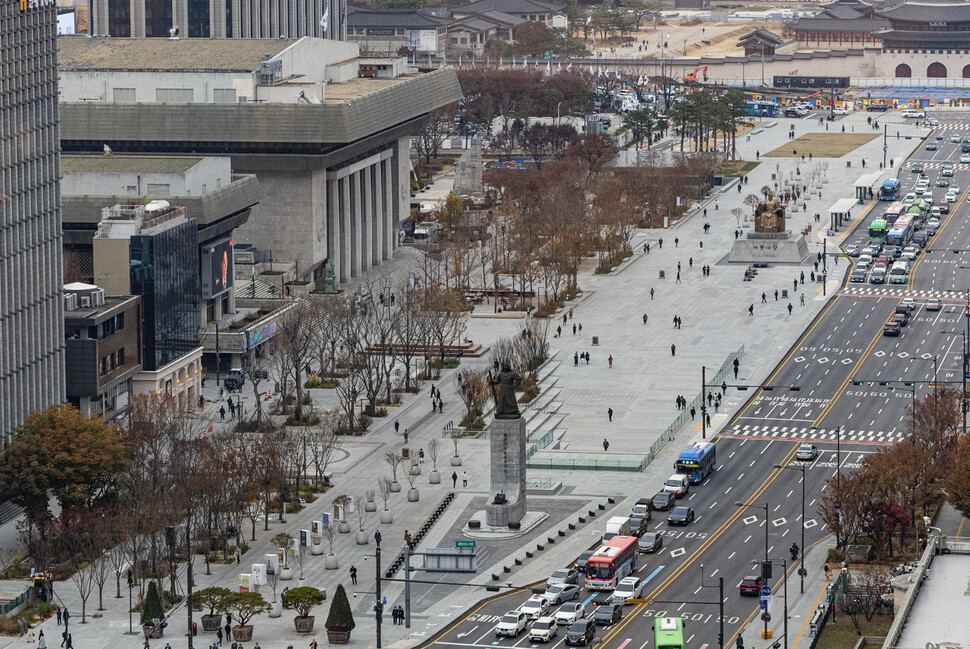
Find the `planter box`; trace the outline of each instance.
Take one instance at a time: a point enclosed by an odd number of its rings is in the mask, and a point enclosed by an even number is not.
[[[415,502],[419,501],[419,491],[416,487],[408,490],[407,495],[407,500],[410,502]]]
[[[315,616],[310,615],[305,617],[297,616],[294,618],[295,630],[299,633],[311,633],[313,632]]]
[[[460,466],[462,465],[462,461],[461,457],[457,456],[452,456],[450,460],[451,467],[452,466]]]
[[[146,638],[159,638],[163,637],[164,630],[160,623],[158,626],[152,625],[143,625],[143,632]]]
[[[393,523],[393,512],[389,510],[382,510],[380,516],[380,520],[381,524],[389,524]]]
[[[232,628],[233,640],[239,642],[249,642],[252,640],[253,632],[253,625],[248,625],[244,626],[238,625]]]
[[[203,630],[209,632],[215,632],[220,628],[222,617],[221,615],[203,615],[201,619]]]
[[[350,631],[333,631],[327,630],[328,643],[333,644],[347,644],[349,641],[351,633]]]
[[[394,481],[389,484],[391,493],[395,493],[400,492],[402,488],[400,483],[396,481]]]
[[[322,544],[311,544],[311,554],[315,556],[324,555],[324,548]]]
[[[328,554],[325,560],[325,570],[335,570],[339,568],[339,561],[337,556],[332,554]]]

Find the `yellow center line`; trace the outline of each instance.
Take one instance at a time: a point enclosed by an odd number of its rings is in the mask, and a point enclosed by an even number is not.
[[[953,204],[953,208],[948,214],[935,236],[937,236],[944,231],[949,224],[960,204],[965,200],[967,195],[970,190],[970,185],[961,194],[958,200]],[[925,254],[917,258],[916,262],[910,274],[907,284],[907,290],[912,291],[914,284],[917,270],[925,256]],[[933,248],[927,241],[927,248]]]
[[[736,511],[683,563],[679,566],[652,591],[648,597],[650,599],[655,598],[678,577],[698,558],[741,516],[747,507],[738,507]],[[639,604],[616,626],[610,630],[596,646],[597,649],[613,638],[649,604]],[[756,491],[745,501],[744,505],[749,505],[760,496],[784,470],[779,468],[774,470]],[[799,446],[795,443],[780,464],[787,465],[791,460]]]
[[[960,537],[963,526],[966,521],[966,517],[962,517],[955,536]]]
[[[466,621],[470,616],[475,614],[483,608],[498,600],[514,595],[520,594],[523,592],[530,591],[530,586],[518,589],[512,590],[503,595],[486,599],[479,606],[468,612],[439,634],[438,637],[429,644],[423,646],[430,646],[444,641],[448,634]]]

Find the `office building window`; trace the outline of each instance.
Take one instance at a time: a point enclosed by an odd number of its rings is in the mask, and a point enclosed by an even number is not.
[[[118,103],[134,103],[136,99],[135,88],[114,88],[112,91],[113,102]]]
[[[124,348],[120,348],[122,349],[117,350],[115,354],[116,359],[115,364],[116,367],[120,368],[124,365],[125,359],[125,352]]]
[[[108,34],[115,37],[131,37],[130,11],[131,7],[131,0],[109,0],[108,5]]]

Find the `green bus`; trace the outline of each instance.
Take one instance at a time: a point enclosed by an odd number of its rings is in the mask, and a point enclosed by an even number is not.
[[[684,619],[677,617],[664,617],[662,618],[656,618],[653,625],[656,649],[684,649]]]
[[[869,241],[872,242],[876,241],[881,242],[885,241],[888,227],[887,221],[884,219],[874,219],[869,228]]]

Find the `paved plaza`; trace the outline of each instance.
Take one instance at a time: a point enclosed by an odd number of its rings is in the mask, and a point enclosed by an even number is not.
[[[813,263],[762,268],[752,282],[742,281],[745,266],[725,262],[739,224],[730,212],[748,195],[771,183],[771,174],[785,174],[809,164],[790,158],[770,158],[752,171],[741,193],[730,183],[668,231],[639,231],[633,240],[634,256],[609,275],[594,275],[590,266],[580,277],[582,295],[551,321],[550,341],[553,357],[542,373],[561,414],[559,447],[539,451],[537,457],[638,460],[680,412],[674,405],[678,394],[691,399],[701,390],[701,367],[719,368],[730,355],[743,348],[738,378],[726,382],[756,385],[771,381],[771,371],[825,307],[848,267],[830,256],[828,289],[810,281]],[[572,560],[600,536],[602,519],[590,519],[506,574],[502,568],[589,508],[626,513],[635,498],[653,494],[670,473],[676,453],[702,430],[699,419],[683,427],[645,472],[532,470],[529,478],[563,483],[559,495],[530,495],[530,509],[548,510],[549,519],[526,537],[493,544],[480,542],[478,575],[415,573],[415,579],[490,584],[492,572],[502,574],[501,584],[525,585],[539,580]],[[441,439],[443,425],[462,419],[455,375],[460,370],[446,370],[434,385],[443,393],[444,414],[431,414],[428,383],[387,418],[375,420],[368,435],[345,440],[339,457],[331,465],[335,488],[284,523],[272,519],[269,531],[259,530],[242,564],[251,563],[271,551],[270,538],[281,530],[298,537],[340,494],[358,495],[377,487],[376,478],[390,475],[383,454],[403,446],[402,436],[394,434],[394,419],[410,432],[410,449],[420,449],[431,439]],[[367,532],[382,531],[384,567],[401,551],[405,530],[417,530],[451,491],[456,496],[418,548],[453,547],[466,518],[482,507],[488,492],[488,440],[462,440],[460,468],[450,466],[451,442],[444,439],[438,462],[442,483],[429,484],[430,460],[426,461],[417,480],[421,500],[407,503],[404,491],[391,495],[392,525],[378,525],[378,513],[369,515]],[[358,546],[352,533],[340,535],[334,547],[341,567],[327,572],[322,555],[308,558],[303,581],[281,582],[281,587],[302,584],[326,587],[331,596],[338,583],[348,588],[357,626],[350,645],[375,647],[373,543]],[[381,644],[396,647],[415,647],[447,626],[448,622],[487,595],[484,589],[441,585],[412,587],[412,628],[392,625],[385,614]],[[870,171],[878,171],[884,141],[879,137],[841,159],[831,159],[821,197],[809,197],[806,211],[788,215],[788,229],[797,232],[811,226],[809,252],[821,253],[829,205],[853,195],[863,157],[872,161]],[[70,609],[72,642],[77,649],[142,647],[142,638],[128,635],[127,597],[116,599],[109,584],[101,617],[80,625],[80,601],[72,583],[57,584],[57,600]],[[264,614],[254,619],[254,642],[266,649],[307,646],[313,637],[324,645],[327,604],[315,610],[317,633],[300,637],[293,631],[292,610],[273,620]],[[798,135],[825,129],[817,121],[777,119],[778,125],[737,144],[746,160],[782,144],[793,121]],[[521,321],[513,318],[471,317],[465,336],[481,344],[516,333]],[[244,566],[213,564],[211,576],[196,564],[196,588],[219,584],[233,589]],[[901,162],[920,141],[912,124],[899,124],[903,138],[889,138],[887,156]],[[185,647],[185,609],[173,612],[165,638],[153,642],[152,647]],[[730,389],[711,423],[715,433],[752,393]],[[813,609],[822,583],[815,570],[803,596],[793,595],[790,607],[802,617]],[[205,389],[207,415],[220,427],[218,390],[210,379]],[[384,585],[387,608],[403,604],[403,584],[393,581]],[[404,272],[415,264],[415,250],[400,250],[389,267]],[[316,408],[336,407],[333,391],[312,390]],[[53,620],[42,625],[51,647],[60,641],[60,630]],[[837,123],[866,130],[866,113],[856,113]],[[15,540],[15,523],[0,528],[0,543],[9,547]],[[452,488],[452,472],[468,475],[468,486]],[[559,338],[551,336],[570,308],[573,314]],[[208,647],[216,638],[200,632],[193,646]],[[590,352],[591,362],[574,366],[575,352]],[[463,360],[463,367],[491,364],[487,357]],[[828,237],[828,251],[835,250],[844,229]],[[359,569],[359,585],[351,585],[348,570],[353,565]],[[24,639],[3,639],[9,647],[30,647]],[[818,565],[826,548],[819,545],[809,560]],[[89,615],[97,608],[97,594],[88,601]],[[888,123],[902,120],[895,113],[880,117]],[[491,307],[483,304],[475,316],[486,316]],[[252,396],[244,391],[244,402],[251,410]],[[675,314],[683,320],[680,329],[672,325]],[[572,334],[572,325],[581,323],[582,333]],[[703,265],[711,265],[710,277],[701,273]],[[649,241],[650,254],[641,249]]]

